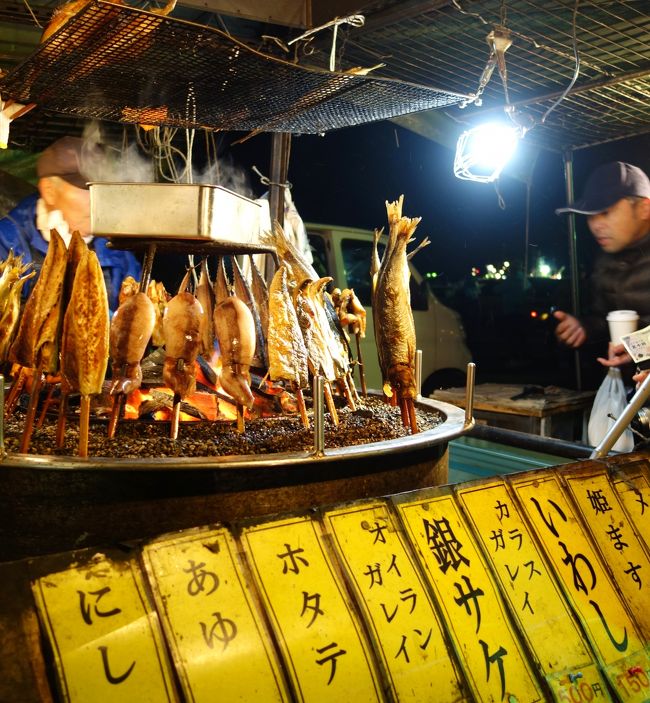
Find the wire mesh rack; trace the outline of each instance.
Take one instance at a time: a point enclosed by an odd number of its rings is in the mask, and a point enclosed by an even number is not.
[[[365,6],[366,22],[362,31],[347,30],[339,52],[343,66],[386,64],[376,74],[465,94],[476,93],[490,53],[487,36],[492,29],[502,26],[511,36],[512,44],[505,52],[507,96],[497,68],[481,93],[481,105],[469,104],[463,111],[455,107],[446,111],[460,122],[471,123],[489,116],[501,116],[508,100],[535,126],[526,138],[552,150],[579,148],[650,132],[650,4],[645,0],[580,0],[463,0],[420,2],[385,0]],[[573,79],[576,52],[580,62],[578,76],[568,95],[553,107]]]
[[[317,133],[453,104],[463,99],[464,95],[399,80],[308,68],[260,53],[219,30],[99,0],[95,0],[79,12],[0,82],[1,95],[25,103],[34,103],[43,108],[72,117],[185,128],[199,127],[225,130]]]

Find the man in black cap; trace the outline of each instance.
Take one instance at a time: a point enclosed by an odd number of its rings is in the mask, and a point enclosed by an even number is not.
[[[628,163],[612,162],[598,167],[587,180],[582,199],[557,210],[556,214],[573,212],[586,215],[589,228],[601,248],[602,252],[595,265],[591,279],[592,287],[592,299],[589,313],[579,319],[565,311],[557,311],[553,314],[557,320],[556,333],[558,340],[572,348],[581,347],[586,341],[606,344],[609,338],[607,312],[614,310],[636,310],[639,314],[639,328],[650,325],[650,179],[641,169]],[[620,344],[609,352],[609,360],[602,357],[597,360],[607,366],[617,366],[631,361]]]
[[[34,262],[35,269],[39,271],[48,249],[51,229],[56,229],[68,245],[73,231],[77,230],[97,255],[105,277],[110,309],[115,310],[118,304],[118,296],[122,280],[129,275],[139,280],[141,270],[139,262],[131,252],[109,249],[105,238],[94,238],[90,231],[90,192],[88,188],[89,174],[100,165],[101,151],[95,146],[87,144],[79,137],[62,137],[43,151],[37,162],[38,192],[24,199],[0,221],[0,260],[6,259],[10,249],[17,255],[22,255],[24,263]],[[23,295],[27,295],[34,282],[33,278],[23,290]]]

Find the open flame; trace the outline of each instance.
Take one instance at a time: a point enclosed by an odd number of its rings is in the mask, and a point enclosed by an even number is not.
[[[220,384],[221,359],[217,351],[207,362],[209,367],[214,373],[205,373],[200,364],[195,361],[195,376],[198,386],[209,390],[198,390],[183,399],[180,415],[180,422],[192,422],[204,419],[211,421],[235,421],[237,417],[237,406]],[[140,388],[128,395],[124,407],[124,419],[136,420],[146,415],[157,421],[170,421],[173,404],[173,392],[165,386],[160,387]],[[251,386],[255,400],[252,410],[244,409],[244,419],[273,416],[281,413],[292,413],[298,411],[294,396],[281,387],[273,384],[267,380],[258,378]]]

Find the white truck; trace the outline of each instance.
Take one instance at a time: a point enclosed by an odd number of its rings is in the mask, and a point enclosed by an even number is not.
[[[370,305],[371,289],[369,268],[371,260],[373,233],[366,230],[336,226],[304,223],[313,259],[313,266],[321,276],[333,276],[333,286],[340,288],[352,288],[367,311],[367,335],[361,342],[361,347],[366,380],[368,388],[381,389],[382,381],[375,343],[372,313]],[[442,304],[428,287],[414,264],[417,260],[417,256],[410,262],[411,274],[411,304],[416,330],[417,348],[422,350],[422,380],[421,393],[426,398],[437,388],[464,386],[467,365],[471,360],[471,355],[466,343],[465,334],[460,317],[456,312]],[[385,244],[380,243],[380,255]],[[352,351],[356,354],[355,344]]]

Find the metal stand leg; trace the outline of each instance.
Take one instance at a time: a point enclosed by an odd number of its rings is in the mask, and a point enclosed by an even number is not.
[[[644,380],[619,417],[612,426],[601,442],[597,445],[589,458],[600,458],[607,455],[618,439],[628,426],[639,410],[650,396],[650,374]]]

